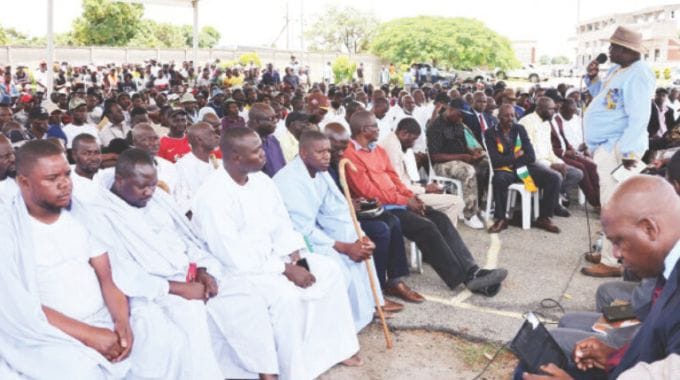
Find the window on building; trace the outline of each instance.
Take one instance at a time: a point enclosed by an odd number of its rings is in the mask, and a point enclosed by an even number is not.
[[[671,19],[675,19],[675,12],[673,9],[670,13],[670,17]]]
[[[654,60],[655,62],[659,60],[660,58],[660,49],[655,49],[654,52]]]

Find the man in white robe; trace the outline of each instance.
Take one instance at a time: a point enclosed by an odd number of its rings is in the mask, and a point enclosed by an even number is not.
[[[115,171],[115,178],[100,188],[100,194],[91,205],[93,210],[101,214],[108,224],[110,252],[136,264],[140,270],[167,283],[169,293],[155,299],[169,316],[187,334],[193,375],[197,378],[207,379],[255,377],[259,374],[273,376],[277,371],[275,342],[265,305],[253,296],[246,285],[222,276],[221,264],[205,250],[204,244],[196,237],[186,218],[168,195],[161,191],[155,191],[156,171],[152,160],[146,152],[138,149],[130,149],[120,154]],[[215,345],[211,345],[211,334]]]
[[[101,185],[101,181],[105,178],[113,176],[113,168],[100,169],[101,161],[101,150],[94,137],[87,134],[80,134],[73,140],[71,154],[75,163],[72,167],[71,177],[73,184],[73,191],[78,198],[85,199],[98,196],[98,189]]]
[[[325,135],[317,131],[310,131],[302,134],[300,145],[300,154],[276,174],[273,178],[280,192],[296,231],[304,236],[315,252],[335,260],[343,272],[348,288],[348,294],[352,308],[355,326],[357,333],[373,319],[375,304],[372,294],[368,275],[364,260],[370,260],[372,265],[372,274],[380,298],[382,298],[372,256],[375,246],[369,239],[359,240],[351,220],[349,208],[344,197],[327,171],[330,164],[330,142]]]
[[[14,178],[15,172],[15,160],[14,149],[11,144],[11,143],[4,135],[0,134],[0,205],[9,203],[19,191],[18,187]]]
[[[175,165],[178,175],[178,185],[174,197],[182,212],[185,214],[190,211],[192,198],[198,190],[202,184],[213,172],[222,168],[221,161],[215,157],[215,150],[219,144],[219,136],[209,123],[201,122],[190,127],[187,132],[188,140],[192,150],[177,161]]]
[[[133,145],[137,148],[145,150],[153,156],[156,164],[158,179],[158,186],[169,194],[173,195],[177,192],[178,180],[178,173],[173,163],[159,156],[158,152],[160,148],[160,138],[152,126],[146,123],[141,123],[136,125],[132,130]]]
[[[209,250],[223,265],[229,276],[249,286],[269,308],[278,354],[279,376],[284,379],[313,379],[334,365],[346,359],[347,364],[357,364],[360,359],[355,355],[359,349],[344,281],[339,268],[334,262],[320,255],[308,255],[302,252],[305,244],[302,238],[294,229],[275,185],[269,177],[259,171],[264,166],[265,156],[259,136],[248,128],[234,127],[223,132],[221,140],[224,170],[217,171],[208,178],[194,198],[192,209],[194,223],[201,238],[207,243]],[[304,268],[306,263],[311,272]]]
[[[0,308],[0,356],[4,362],[3,371],[15,373],[19,378],[54,379],[56,374],[64,379],[176,379],[190,376],[181,359],[185,353],[184,337],[154,304],[119,288],[119,279],[130,274],[114,270],[115,260],[110,262],[101,242],[88,232],[81,218],[87,211],[71,197],[70,168],[60,148],[49,141],[37,140],[26,143],[17,153],[18,183],[21,191],[0,215],[0,243],[3,248],[3,274],[0,278],[0,303],[13,306]],[[147,287],[146,278],[134,278],[140,288]],[[131,278],[122,283],[132,283]]]

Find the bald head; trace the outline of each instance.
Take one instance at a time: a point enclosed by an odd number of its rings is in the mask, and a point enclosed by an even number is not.
[[[352,137],[358,136],[365,132],[366,128],[376,123],[375,115],[369,111],[362,110],[354,113],[349,121]]]
[[[157,154],[160,147],[160,144],[158,135],[150,124],[146,123],[141,123],[136,125],[135,125],[131,132],[132,132],[133,145],[137,148],[142,149],[146,151],[155,156]]]
[[[638,175],[624,182],[620,185],[602,210],[602,214],[613,215],[619,218],[626,218],[635,219],[645,215],[654,215],[660,218],[668,218],[680,221],[680,200],[672,187],[662,177],[645,175]]]
[[[208,113],[203,116],[202,121],[207,123],[212,126],[214,130],[218,133],[220,132],[221,128],[221,121],[219,117],[216,114],[212,113]]]
[[[554,115],[556,108],[554,101],[551,98],[544,96],[537,98],[536,107],[536,113],[544,120],[550,120]]]
[[[345,127],[339,123],[335,122],[332,122],[327,124],[324,128],[324,132],[327,136],[334,135],[347,135],[347,138],[349,138],[349,135]]]
[[[680,199],[671,185],[660,177],[641,175],[627,180],[620,185],[602,210],[602,223],[605,234],[613,245],[613,253],[616,258],[623,262],[624,266],[641,277],[655,277],[664,269],[664,259],[680,238],[680,231],[677,227],[680,223]]]
[[[219,137],[212,126],[206,122],[200,122],[191,126],[188,130],[188,140],[193,150],[198,150],[205,149],[208,151],[214,150],[219,144]]]

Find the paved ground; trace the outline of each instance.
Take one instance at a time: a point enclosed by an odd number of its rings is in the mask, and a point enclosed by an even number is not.
[[[454,290],[448,289],[429,265],[424,265],[424,274],[412,274],[406,282],[427,297],[427,301],[419,305],[408,304],[404,310],[387,322],[397,334],[409,330],[446,332],[472,341],[493,343],[497,346],[512,339],[522,322],[522,314],[528,311],[537,311],[554,320],[562,315],[558,308],[548,309],[541,307],[541,300],[549,298],[559,301],[566,311],[594,310],[594,294],[597,286],[607,280],[590,278],[580,274],[579,270],[583,263],[582,254],[587,251],[589,242],[584,208],[580,206],[571,206],[571,218],[555,218],[554,222],[562,229],[562,234],[554,235],[537,229],[523,230],[518,227],[511,227],[498,235],[490,235],[482,230],[471,230],[460,223],[459,230],[480,265],[507,268],[509,274],[499,294],[491,298],[471,294],[461,286]],[[386,374],[395,369],[395,363],[390,358],[393,353],[385,353],[384,346],[371,344],[361,355],[375,356],[375,349],[381,355],[388,355],[376,369],[371,367],[358,372],[334,370],[329,373],[327,379],[360,378],[388,378],[382,376],[375,376],[376,372]],[[389,378],[401,379],[415,376],[419,378],[472,378],[470,369],[451,361],[450,376],[437,376],[448,371],[438,372],[433,370],[432,377],[405,372]],[[420,354],[446,355],[448,348],[435,345],[424,351],[417,349]],[[381,339],[380,330],[370,329],[362,335],[362,347],[367,339]],[[593,237],[600,228],[599,221],[591,215],[591,230]],[[397,355],[398,363],[409,360]],[[419,367],[419,359],[410,364]],[[359,376],[345,376],[352,373]]]

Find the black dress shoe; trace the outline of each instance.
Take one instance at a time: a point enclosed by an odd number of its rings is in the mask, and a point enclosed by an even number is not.
[[[561,217],[569,217],[571,216],[570,212],[564,207],[559,205],[555,208],[554,213],[555,215]]]

